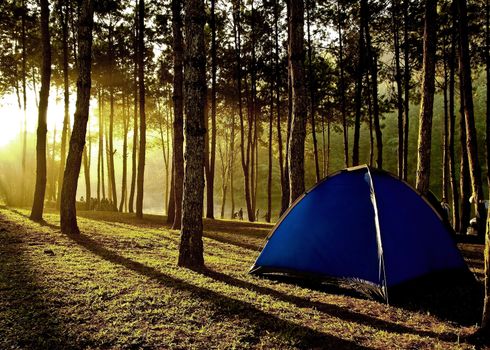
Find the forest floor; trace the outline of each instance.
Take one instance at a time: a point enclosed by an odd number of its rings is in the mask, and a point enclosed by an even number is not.
[[[72,348],[163,349],[225,349],[272,348],[385,349],[470,349],[482,347],[470,343],[468,337],[474,332],[481,313],[481,298],[473,296],[460,289],[446,293],[445,297],[427,296],[425,304],[406,304],[391,306],[369,299],[250,276],[248,272],[272,226],[225,220],[205,221],[205,270],[193,271],[176,266],[179,232],[168,228],[164,217],[147,215],[144,220],[136,220],[133,215],[101,212],[80,212],[79,224],[83,234],[75,237],[63,235],[59,229],[59,216],[52,212],[47,213],[43,224],[30,222],[27,210],[0,207],[0,349],[68,349]],[[481,245],[465,244],[460,246],[472,270],[481,278],[483,266]]]

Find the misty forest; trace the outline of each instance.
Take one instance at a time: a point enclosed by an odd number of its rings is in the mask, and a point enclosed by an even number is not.
[[[229,349],[480,349],[490,345],[490,218],[488,191],[490,180],[490,5],[488,0],[92,0],[0,0],[0,349]]]

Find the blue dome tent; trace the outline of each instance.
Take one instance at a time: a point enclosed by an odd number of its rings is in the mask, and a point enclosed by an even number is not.
[[[361,282],[366,286],[375,287],[388,302],[388,289],[433,273],[448,271],[469,271],[451,235],[451,230],[428,200],[405,182],[390,174],[364,165],[344,170],[327,177],[298,199],[281,218],[269,236],[265,245],[250,272],[257,275],[271,275],[280,274],[328,279],[339,279]]]

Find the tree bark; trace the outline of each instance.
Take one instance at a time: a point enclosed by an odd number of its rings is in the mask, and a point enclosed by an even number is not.
[[[172,0],[173,49],[173,56],[174,72],[173,85],[174,131],[173,157],[174,187],[174,193],[175,211],[172,229],[181,229],[182,213],[182,198],[184,174],[183,143],[184,143],[183,128],[183,65],[182,28],[181,1],[177,0]]]
[[[61,206],[60,211],[61,231],[66,234],[77,234],[80,232],[76,220],[76,194],[78,178],[80,171],[82,154],[85,144],[85,137],[89,111],[91,80],[92,27],[93,27],[93,0],[83,0],[81,4],[81,12],[79,20],[79,31],[78,35],[79,45],[79,51],[78,66],[79,76],[77,82],[77,97],[75,115],[75,120],[70,140],[70,144],[61,195]]]
[[[304,34],[303,30],[304,22],[304,5],[303,0],[290,0],[289,35],[289,54],[292,85],[292,95],[293,95],[291,131],[289,135],[289,159],[290,195],[290,205],[301,195],[305,192],[305,186],[304,177],[305,173],[304,164],[304,153],[307,113],[307,100],[303,64],[305,55],[303,46]]]
[[[47,120],[47,114],[51,75],[51,47],[49,27],[49,0],[41,0],[41,43],[42,57],[41,80],[41,86],[39,103],[37,132],[36,155],[36,181],[34,197],[30,218],[37,221],[42,220],[43,216],[45,194],[46,190],[46,150]]]
[[[204,183],[204,156],[203,152],[205,140],[204,113],[206,94],[206,82],[205,67],[206,61],[204,36],[205,13],[203,0],[185,0],[184,5],[184,32],[185,36],[184,83],[184,102],[185,114],[184,121],[185,143],[185,164],[181,239],[179,249],[178,265],[196,268],[204,265],[202,236],[203,228],[202,220]]]
[[[437,36],[437,0],[426,0],[425,5],[424,34],[423,49],[422,88],[421,92],[422,96],[419,119],[418,150],[416,188],[419,192],[425,195],[429,192],[430,178],[430,165],[431,143],[433,108],[435,85],[435,69]]]
[[[486,214],[483,189],[481,175],[481,168],[478,156],[477,134],[476,130],[473,104],[472,91],[471,65],[469,53],[467,10],[466,0],[456,0],[458,11],[459,34],[460,42],[460,55],[459,55],[461,75],[461,82],[463,89],[464,109],[466,128],[466,146],[468,157],[470,176],[474,201],[475,212],[477,213],[478,221],[478,234],[480,238],[484,237]]]
[[[137,178],[136,201],[136,216],[141,219],[143,215],[144,177],[146,149],[146,124],[145,101],[145,83],[144,78],[145,44],[144,40],[145,24],[145,5],[144,0],[139,0],[138,7],[138,56],[138,71],[139,93],[140,130],[139,141],[139,148],[138,167]]]
[[[346,108],[345,83],[344,73],[343,50],[342,22],[341,17],[343,12],[341,6],[340,0],[337,2],[338,18],[338,23],[339,45],[339,60],[338,64],[339,68],[339,78],[340,102],[342,118],[343,141],[344,147],[344,166],[347,168],[349,165],[349,156],[348,133],[347,115]]]

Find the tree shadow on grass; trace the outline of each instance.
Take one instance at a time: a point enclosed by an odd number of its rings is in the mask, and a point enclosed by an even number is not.
[[[285,294],[281,292],[267,287],[261,286],[242,280],[236,278],[226,274],[208,269],[197,270],[204,275],[213,279],[230,285],[249,290],[262,294],[268,295],[279,300],[290,303],[300,308],[306,307],[313,308],[321,312],[340,319],[358,324],[372,327],[389,332],[403,334],[407,333],[417,335],[423,337],[428,337],[445,341],[452,342],[457,340],[458,336],[452,333],[437,333],[430,331],[418,330],[399,324],[383,320],[338,306],[333,304],[329,304],[321,302],[308,300],[293,295]]]
[[[42,226],[50,228],[55,230],[59,230],[60,228],[60,226],[59,225],[55,225],[48,222],[43,219],[39,220],[34,220],[30,218],[30,216],[25,214],[21,212],[16,209],[8,207],[4,207],[2,208],[12,212],[27,219],[37,223]]]
[[[0,233],[2,244],[0,251],[0,313],[4,316],[0,321],[0,332],[2,336],[0,340],[0,348],[5,349],[9,348],[34,349],[72,349],[80,346],[63,328],[63,320],[58,315],[57,307],[50,299],[45,297],[46,291],[36,281],[36,272],[31,269],[29,258],[24,251],[22,235],[13,233],[12,229],[18,229],[15,225],[5,227]],[[6,223],[0,223],[3,227]]]
[[[85,235],[81,234],[77,236],[73,235],[69,237],[83,247],[107,261],[124,267],[168,287],[177,288],[191,293],[192,297],[212,302],[216,308],[224,316],[229,315],[238,316],[242,319],[247,319],[251,325],[254,325],[256,332],[253,340],[258,344],[260,336],[266,336],[271,332],[275,333],[301,348],[319,348],[346,349],[369,349],[351,341],[320,332],[307,327],[284,320],[258,309],[249,303],[231,298],[210,290],[196,286],[163,273],[156,269],[130,259],[123,257],[112,251],[107,249]]]

